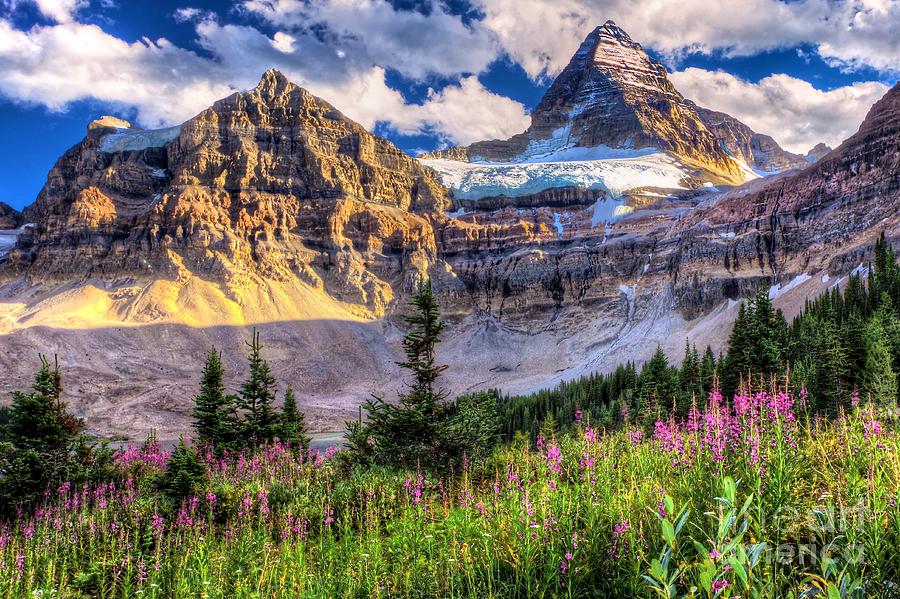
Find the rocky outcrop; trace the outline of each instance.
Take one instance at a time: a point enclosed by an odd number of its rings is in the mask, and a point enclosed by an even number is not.
[[[21,213],[17,211],[10,206],[0,201],[0,229],[14,229],[18,227],[22,224],[22,217]]]
[[[845,274],[867,260],[876,236],[883,230],[893,241],[900,237],[900,89],[899,83],[873,106],[857,132],[815,164],[798,173],[768,179],[724,194],[715,201],[699,208],[678,224],[670,234],[679,240],[679,271],[682,284],[694,285],[726,274],[733,278],[754,274],[776,281],[803,273],[817,272]],[[700,311],[718,298],[713,297],[696,305]]]
[[[739,120],[727,114],[700,107],[694,104],[694,108],[706,127],[719,140],[732,156],[742,161],[755,170],[769,173],[803,168],[809,165],[805,157],[785,151],[772,137],[755,132]]]
[[[821,142],[809,150],[805,157],[808,163],[813,163],[821,159],[830,152],[832,151],[832,148]]]

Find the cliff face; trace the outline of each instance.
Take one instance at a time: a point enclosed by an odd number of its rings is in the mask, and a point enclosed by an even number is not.
[[[14,229],[21,225],[22,215],[17,211],[8,205],[0,201],[0,229]]]
[[[772,137],[755,132],[746,125],[728,114],[707,109],[694,105],[695,110],[704,124],[729,152],[734,157],[744,162],[753,169],[766,172],[777,172],[805,168],[809,163],[805,157],[785,151]]]

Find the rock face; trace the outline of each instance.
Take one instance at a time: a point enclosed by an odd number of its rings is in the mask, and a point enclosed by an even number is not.
[[[711,110],[694,105],[695,110],[704,124],[710,131],[724,146],[732,156],[744,162],[752,169],[769,173],[804,168],[809,164],[805,157],[785,151],[779,145],[772,137],[755,132],[746,125],[728,114]]]
[[[646,360],[657,342],[677,353],[687,337],[700,346],[721,343],[735,310],[731,302],[776,283],[792,290],[775,298],[788,313],[867,259],[876,235],[885,228],[890,239],[900,238],[897,206],[900,190],[900,87],[874,106],[857,134],[806,170],[759,179],[724,193],[684,181],[671,163],[695,161],[679,140],[701,140],[707,171],[733,161],[693,107],[666,84],[665,72],[610,23],[593,33],[537,112],[527,142],[507,142],[505,151],[523,151],[577,110],[607,114],[592,133],[588,120],[568,119],[579,145],[643,139],[670,144],[666,153],[577,164],[591,173],[613,168],[602,189],[581,185],[556,185],[523,195],[454,200],[434,172],[271,70],[255,89],[225,98],[184,124],[159,131],[141,131],[108,117],[90,125],[85,139],[58,160],[36,202],[25,211],[26,222],[0,271],[0,334],[7,352],[0,352],[0,387],[13,388],[30,375],[34,351],[60,353],[67,378],[68,399],[101,433],[122,432],[138,439],[153,425],[165,439],[186,431],[200,363],[210,344],[223,349],[229,373],[241,374],[242,344],[250,326],[260,326],[276,376],[294,388],[317,429],[336,429],[372,391],[390,396],[403,385],[398,370],[401,313],[415,282],[430,275],[450,327],[437,357],[450,366],[444,382],[453,393],[488,387],[525,392],[629,359]],[[775,164],[784,157],[730,121],[724,132],[758,164]],[[629,73],[612,73],[605,46],[616,48]],[[639,116],[662,110],[670,119],[650,129]],[[644,84],[653,91],[642,107],[636,96]]]
[[[18,227],[22,224],[22,215],[10,206],[0,201],[0,229],[14,229]]]
[[[900,87],[899,83],[873,106],[857,132],[815,164],[798,173],[775,178],[723,194],[717,201],[695,211],[673,229],[672,235],[678,237],[682,250],[680,258],[687,279],[702,282],[723,267],[732,274],[755,270],[769,275],[775,280],[808,272],[845,273],[866,262],[876,236],[883,230],[895,241],[900,230]],[[710,243],[710,232],[728,236],[726,252],[714,251],[718,243]],[[696,303],[701,310],[711,302],[700,300]]]
[[[806,155],[806,159],[809,163],[813,163],[819,160],[832,151],[832,148],[823,143],[819,143],[811,149],[809,151]]]
[[[743,182],[741,172],[703,122],[692,103],[685,100],[669,81],[665,67],[651,57],[620,28],[610,20],[589,34],[564,70],[555,80],[531,115],[531,125],[527,131],[508,140],[479,142],[467,147],[434,153],[429,157],[513,162],[522,157],[566,147],[656,148],[679,157],[690,165],[728,182]]]

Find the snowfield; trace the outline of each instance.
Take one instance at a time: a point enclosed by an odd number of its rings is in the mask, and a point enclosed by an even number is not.
[[[668,189],[685,189],[681,181],[689,175],[674,159],[661,152],[648,153],[639,150],[631,152],[638,155],[630,157],[595,159],[532,161],[511,163],[465,162],[442,159],[431,159],[420,161],[437,171],[443,183],[452,189],[456,198],[472,200],[497,196],[518,197],[530,195],[553,188],[570,187],[604,191],[611,198],[619,198],[630,190],[643,187],[656,187]],[[588,157],[591,150],[598,150],[598,154],[609,149],[567,148],[551,157]]]
[[[149,130],[120,129],[115,133],[109,134],[101,140],[100,146],[101,152],[112,153],[131,151],[139,151],[153,147],[164,147],[177,138],[180,132],[180,125],[163,129]]]

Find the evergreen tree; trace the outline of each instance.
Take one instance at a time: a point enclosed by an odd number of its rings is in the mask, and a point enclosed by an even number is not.
[[[678,394],[677,411],[680,416],[685,416],[688,412],[693,398],[699,397],[703,397],[702,365],[696,349],[691,347],[686,339],[685,346],[685,352],[678,378]]]
[[[244,411],[244,433],[247,439],[259,444],[272,440],[278,433],[278,415],[274,408],[276,382],[270,371],[269,365],[261,356],[261,345],[258,331],[254,329],[252,341],[246,343],[250,349],[248,358],[250,370],[249,378],[242,384],[237,405]]]
[[[12,402],[7,413],[8,420],[4,436],[7,440],[7,447],[0,455],[0,504],[8,510],[20,501],[29,503],[39,497],[48,486],[73,478],[78,479],[91,464],[77,464],[79,445],[86,458],[90,455],[90,447],[80,442],[80,434],[84,427],[83,421],[70,414],[61,398],[62,387],[58,362],[51,366],[46,357],[40,355],[41,366],[36,374],[31,393],[14,392]]]
[[[812,391],[815,405],[818,410],[831,415],[837,414],[840,408],[845,406],[848,402],[850,391],[846,383],[847,358],[835,325],[831,318],[823,318],[816,328],[817,332],[814,351],[814,385]]]
[[[716,359],[711,347],[708,344],[701,363],[701,382],[702,390],[700,394],[697,398],[698,401],[704,401],[713,387],[713,383],[716,376],[717,368],[717,364]]]
[[[402,343],[407,359],[398,364],[412,373],[412,380],[408,391],[400,397],[397,405],[388,404],[378,395],[363,404],[369,420],[365,425],[348,423],[348,434],[353,436],[353,445],[361,450],[360,459],[369,459],[382,463],[414,468],[420,466],[429,469],[438,469],[453,465],[461,458],[460,445],[451,438],[445,392],[437,386],[437,380],[446,367],[436,364],[435,349],[444,328],[439,316],[439,309],[431,288],[430,280],[419,285],[411,302],[414,312],[404,318],[409,329]]]
[[[200,492],[208,477],[206,468],[195,448],[187,445],[182,437],[175,447],[167,463],[166,469],[159,480],[159,487],[165,496],[177,504],[187,498]]]
[[[895,407],[897,403],[898,389],[897,375],[893,367],[893,362],[882,323],[880,318],[874,318],[869,323],[866,336],[867,346],[864,374],[865,391],[874,403],[881,407]]]
[[[667,412],[673,396],[673,378],[665,354],[660,346],[657,346],[655,354],[645,366],[640,375],[640,391],[635,405],[636,415],[640,423],[647,426],[651,426]]]
[[[234,442],[237,434],[235,408],[233,396],[226,395],[223,380],[223,370],[220,353],[213,347],[209,352],[201,375],[200,390],[194,398],[193,427],[197,434],[198,443],[202,445],[208,444],[217,449],[227,448]]]
[[[462,452],[470,459],[479,459],[487,457],[498,442],[501,430],[501,422],[497,406],[499,398],[496,391],[482,391],[457,398],[454,412],[448,424],[449,438],[455,441],[459,446],[458,451]]]
[[[280,428],[279,437],[281,441],[289,445],[302,451],[306,451],[309,446],[310,438],[306,433],[305,417],[303,413],[298,410],[294,393],[292,387],[288,386],[285,395],[282,410],[280,417]]]

